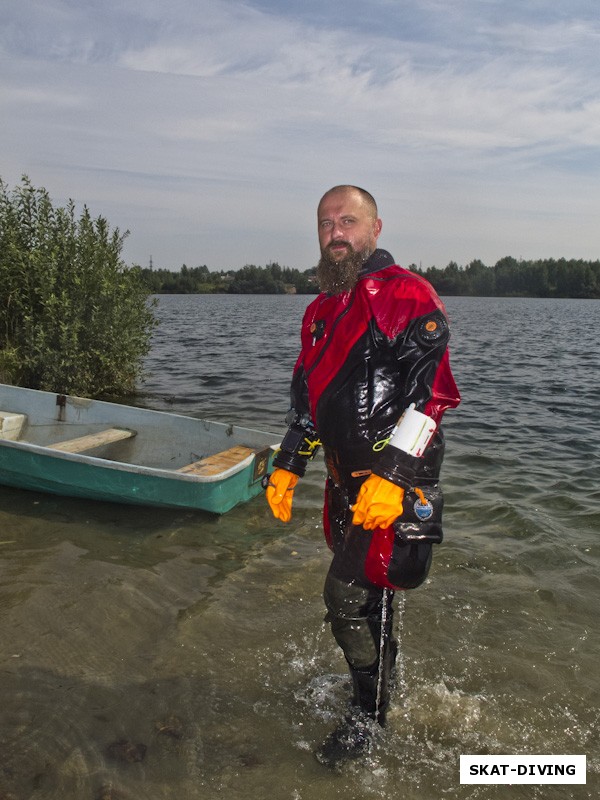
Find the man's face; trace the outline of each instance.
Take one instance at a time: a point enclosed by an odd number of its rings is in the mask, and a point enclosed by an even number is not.
[[[359,254],[364,261],[376,248],[377,239],[381,230],[381,221],[374,216],[372,209],[365,201],[359,192],[352,190],[339,190],[325,195],[318,208],[318,231],[320,247],[322,256],[333,263],[337,263],[353,253]]]

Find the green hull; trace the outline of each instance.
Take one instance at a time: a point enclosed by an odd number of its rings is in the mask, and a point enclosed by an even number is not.
[[[2,447],[0,451],[0,484],[58,495],[138,505],[202,510],[217,514],[224,514],[235,506],[251,499],[262,491],[260,475],[254,479],[252,466],[219,481],[201,482],[114,468],[108,461],[98,465],[57,458],[53,456]],[[273,452],[269,457],[269,470],[272,464]]]

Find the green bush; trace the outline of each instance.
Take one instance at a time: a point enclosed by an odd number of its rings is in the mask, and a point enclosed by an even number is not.
[[[110,395],[117,397],[133,393],[142,370],[143,357],[147,354],[155,320],[139,267],[127,268],[120,257],[125,237],[116,229],[111,232],[105,218],[92,219],[87,206],[77,219],[73,201],[64,208],[55,208],[46,190],[34,188],[26,176],[11,193],[0,178],[0,380],[32,388],[91,397]]]

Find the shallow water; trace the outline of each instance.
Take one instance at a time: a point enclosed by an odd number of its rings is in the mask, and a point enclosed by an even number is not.
[[[275,522],[260,497],[220,518],[197,513],[137,509],[54,498],[0,487],[0,798],[114,798],[207,800],[222,792],[234,800],[368,798],[595,798],[600,787],[598,631],[600,497],[599,434],[596,420],[600,305],[593,301],[448,298],[452,326],[452,363],[464,402],[446,417],[447,453],[443,476],[446,499],[446,533],[425,586],[402,597],[396,617],[401,649],[399,684],[388,729],[368,761],[334,774],[317,764],[311,752],[340,717],[348,690],[344,662],[323,622],[322,584],[330,558],[319,527],[324,464],[315,462],[297,491],[291,525]],[[309,297],[160,297],[161,326],[156,336],[141,404],[283,432],[290,372],[296,356],[300,318]],[[460,786],[458,769],[460,753],[587,754],[587,786]]]

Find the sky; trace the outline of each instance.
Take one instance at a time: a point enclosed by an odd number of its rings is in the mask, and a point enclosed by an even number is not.
[[[125,262],[170,269],[206,264],[213,271],[274,262],[304,270],[317,263],[316,205],[329,187],[346,182],[361,186],[375,195],[384,227],[379,242],[401,265],[438,266],[481,259],[489,267],[502,257],[600,259],[600,17],[597,0],[244,0],[2,0],[0,18],[0,179],[12,189],[25,173],[36,187],[44,187],[58,206],[71,200],[128,234],[122,254]]]

